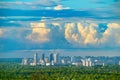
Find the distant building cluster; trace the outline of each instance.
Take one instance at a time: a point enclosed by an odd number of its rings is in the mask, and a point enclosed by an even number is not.
[[[52,65],[60,65],[60,58],[59,54],[55,53],[54,54],[52,53],[48,56],[50,57],[45,57],[45,54],[42,54],[41,58],[38,58],[38,54],[36,53],[35,52],[33,59],[29,59],[25,58],[22,60],[22,65],[34,65],[32,66],[39,65],[47,65],[45,66]]]
[[[48,66],[53,65],[51,66],[56,65],[69,65],[84,66],[88,67],[95,66],[103,66],[109,64],[116,64],[120,65],[120,61],[118,58],[112,57],[114,58],[104,57],[105,56],[101,57],[95,57],[87,56],[83,58],[84,57],[78,56],[71,56],[73,57],[69,56],[60,56],[60,54],[58,53],[52,53],[48,55],[50,56],[47,56],[43,53],[40,58],[39,58],[37,53],[35,53],[33,57],[34,58],[23,58],[22,61],[22,65],[33,65],[31,66],[42,65]]]

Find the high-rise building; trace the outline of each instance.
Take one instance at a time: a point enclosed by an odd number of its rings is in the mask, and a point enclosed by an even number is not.
[[[50,63],[55,60],[54,59],[53,53],[51,53],[49,59]]]
[[[57,57],[57,61],[59,65],[61,62],[60,58],[60,54],[58,52]]]
[[[58,62],[57,61],[57,54],[55,52],[53,55],[54,59],[54,63]]]
[[[47,56],[45,59],[45,63],[48,63],[49,62],[49,58]]]
[[[81,62],[82,60],[82,65],[85,66],[86,66],[86,61],[82,59]]]
[[[85,61],[85,66],[89,66],[89,62],[87,58]]]
[[[92,66],[92,62],[90,58],[87,59],[88,62],[88,66]]]
[[[65,64],[65,60],[63,58],[61,61],[62,64]]]
[[[71,60],[72,63],[74,59],[74,58],[72,55]]]
[[[53,54],[54,62],[55,63],[59,63],[59,54],[55,53]]]
[[[89,57],[88,59],[82,60],[82,65],[84,66],[88,66],[86,67],[91,66],[92,66],[92,62]]]
[[[28,63],[28,59],[26,58],[25,57],[22,61],[22,65],[27,65]]]
[[[40,65],[45,65],[45,63],[41,58],[39,61]]]
[[[45,61],[45,54],[43,52],[42,56],[42,60]]]
[[[37,59],[38,56],[36,52],[34,55],[34,62],[33,60],[34,65],[37,65],[37,61],[38,57]]]
[[[120,66],[120,62],[119,60],[119,64]]]

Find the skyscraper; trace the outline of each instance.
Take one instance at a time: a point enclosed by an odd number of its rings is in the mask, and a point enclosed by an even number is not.
[[[57,61],[57,54],[55,52],[53,55],[54,59],[54,63],[58,62]]]
[[[119,64],[120,66],[120,62],[119,60]]]
[[[37,53],[35,53],[34,56],[34,65],[37,65]]]
[[[45,61],[45,54],[43,52],[42,56],[42,60]]]
[[[22,65],[27,65],[28,63],[28,59],[26,58],[25,57],[22,61]]]
[[[54,59],[53,53],[51,53],[49,59],[50,57],[50,63],[55,60]]]
[[[92,66],[92,60],[91,62],[90,58],[83,60],[82,58],[81,62],[82,60],[82,65],[84,66],[88,66],[86,67],[91,66]]]
[[[53,54],[54,62],[55,63],[59,63],[59,54],[55,53]]]

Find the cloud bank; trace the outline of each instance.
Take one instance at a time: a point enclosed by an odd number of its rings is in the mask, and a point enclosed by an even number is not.
[[[2,27],[2,29],[0,29],[0,36],[2,35],[1,39],[3,39],[3,40],[2,44],[4,45],[8,39],[10,44],[12,43],[10,41],[15,42],[15,40],[17,44],[22,46],[24,43],[24,48],[27,49],[38,48],[36,49],[42,48],[57,49],[64,49],[87,48],[93,48],[91,49],[98,48],[120,48],[120,35],[119,37],[120,31],[120,26],[119,21],[98,21],[90,19],[82,19],[74,18],[76,19],[70,18],[69,20],[65,18],[54,18],[49,19],[44,19],[40,21],[34,22],[31,21],[28,27],[11,27],[13,28],[7,27]],[[4,31],[2,30],[3,28],[4,30]]]
[[[119,37],[120,31],[120,24],[116,23],[109,23],[105,26],[107,26],[107,29],[103,32],[101,31],[99,31],[103,29],[104,31],[105,27],[102,27],[95,23],[90,23],[89,25],[85,26],[84,26],[79,22],[77,23],[72,23],[66,24],[65,34],[65,38],[71,43],[74,45],[82,47],[99,47],[97,48],[102,47],[108,46],[111,47],[120,46],[120,35]]]

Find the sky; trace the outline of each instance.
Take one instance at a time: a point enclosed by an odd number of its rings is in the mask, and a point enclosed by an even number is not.
[[[26,54],[27,53],[32,53],[37,51],[46,50],[57,50],[61,53],[65,53],[65,55],[79,55],[83,56],[86,55],[97,56],[101,55],[110,56],[120,56],[120,4],[120,0],[0,0],[0,56],[1,58],[8,57],[19,57],[18,55],[22,56]]]

